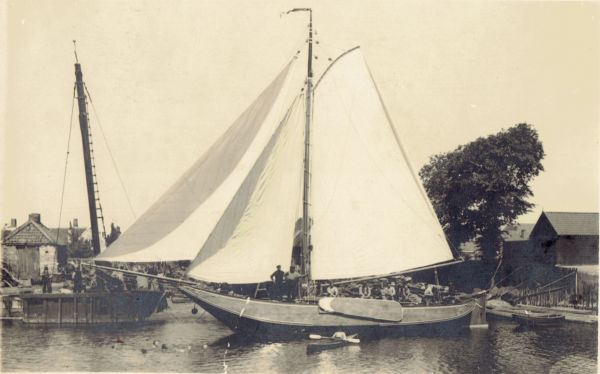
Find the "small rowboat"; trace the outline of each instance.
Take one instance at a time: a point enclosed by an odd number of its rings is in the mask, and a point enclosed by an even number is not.
[[[311,334],[309,338],[317,341],[312,342],[307,345],[307,354],[317,353],[326,350],[343,347],[349,344],[357,344],[361,341],[353,335],[348,337],[343,333],[338,332],[331,337],[322,337],[316,334]]]
[[[349,344],[343,340],[328,338],[318,341],[312,342],[307,345],[307,354],[311,354],[320,352],[326,350],[342,347]]]
[[[561,314],[540,313],[536,313],[524,312],[526,313],[512,314],[512,318],[521,325],[524,326],[534,327],[537,326],[553,326],[562,324],[565,320],[565,316]]]

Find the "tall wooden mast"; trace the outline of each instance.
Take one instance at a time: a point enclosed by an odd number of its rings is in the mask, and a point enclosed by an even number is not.
[[[307,275],[307,279],[311,280],[311,245],[310,241],[311,237],[310,233],[311,227],[309,207],[310,207],[310,181],[311,177],[310,168],[310,131],[312,119],[313,72],[312,67],[313,32],[312,23],[312,8],[294,8],[286,13],[301,11],[309,12],[308,59],[307,64],[306,97],[305,145],[304,170],[303,203],[303,212],[302,229],[303,237],[302,244],[301,269],[303,273]]]
[[[75,66],[76,86],[79,114],[79,121],[82,139],[85,172],[88,201],[88,205],[90,216],[90,221],[92,233],[92,248],[94,256],[100,254],[100,241],[98,225],[98,220],[96,202],[95,185],[95,176],[91,152],[91,138],[90,140],[87,106],[87,100],[82,74],[81,66],[78,61],[76,50],[75,55],[76,61]]]

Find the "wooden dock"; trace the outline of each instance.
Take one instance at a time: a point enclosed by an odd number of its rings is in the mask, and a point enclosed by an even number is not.
[[[55,293],[51,294],[26,294],[21,296],[23,307],[23,322],[33,324],[110,324],[142,321],[154,313],[165,309],[167,305],[164,293],[147,290],[136,290],[134,291],[74,293],[70,294]]]

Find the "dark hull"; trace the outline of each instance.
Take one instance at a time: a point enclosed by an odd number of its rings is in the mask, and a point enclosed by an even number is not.
[[[338,331],[344,331],[347,335],[358,334],[361,339],[374,339],[390,336],[421,335],[441,335],[456,334],[470,325],[473,312],[479,306],[475,301],[457,305],[421,307],[406,307],[403,320],[399,322],[384,322],[320,312],[316,304],[301,304],[245,299],[228,296],[190,287],[180,287],[182,292],[221,322],[235,332],[250,336],[280,339],[304,338],[311,333],[329,336]]]
[[[26,294],[21,296],[23,307],[23,322],[35,324],[73,324],[77,325],[94,324],[107,324],[139,322],[143,321],[154,313],[162,310],[167,307],[165,295],[161,292],[146,290],[136,290],[134,291],[108,292],[94,292],[74,294]]]
[[[566,320],[564,315],[553,314],[531,315],[517,314],[513,314],[512,318],[522,326],[531,327],[554,326],[561,325]]]
[[[338,348],[345,346],[347,343],[341,340],[329,340],[331,341],[315,342],[309,343],[307,346],[307,354],[317,353],[321,351]]]

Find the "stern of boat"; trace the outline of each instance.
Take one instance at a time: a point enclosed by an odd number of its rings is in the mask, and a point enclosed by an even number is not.
[[[472,295],[472,302],[474,305],[469,325],[469,328],[488,328],[488,325],[486,315],[486,303],[487,291],[482,291]]]

